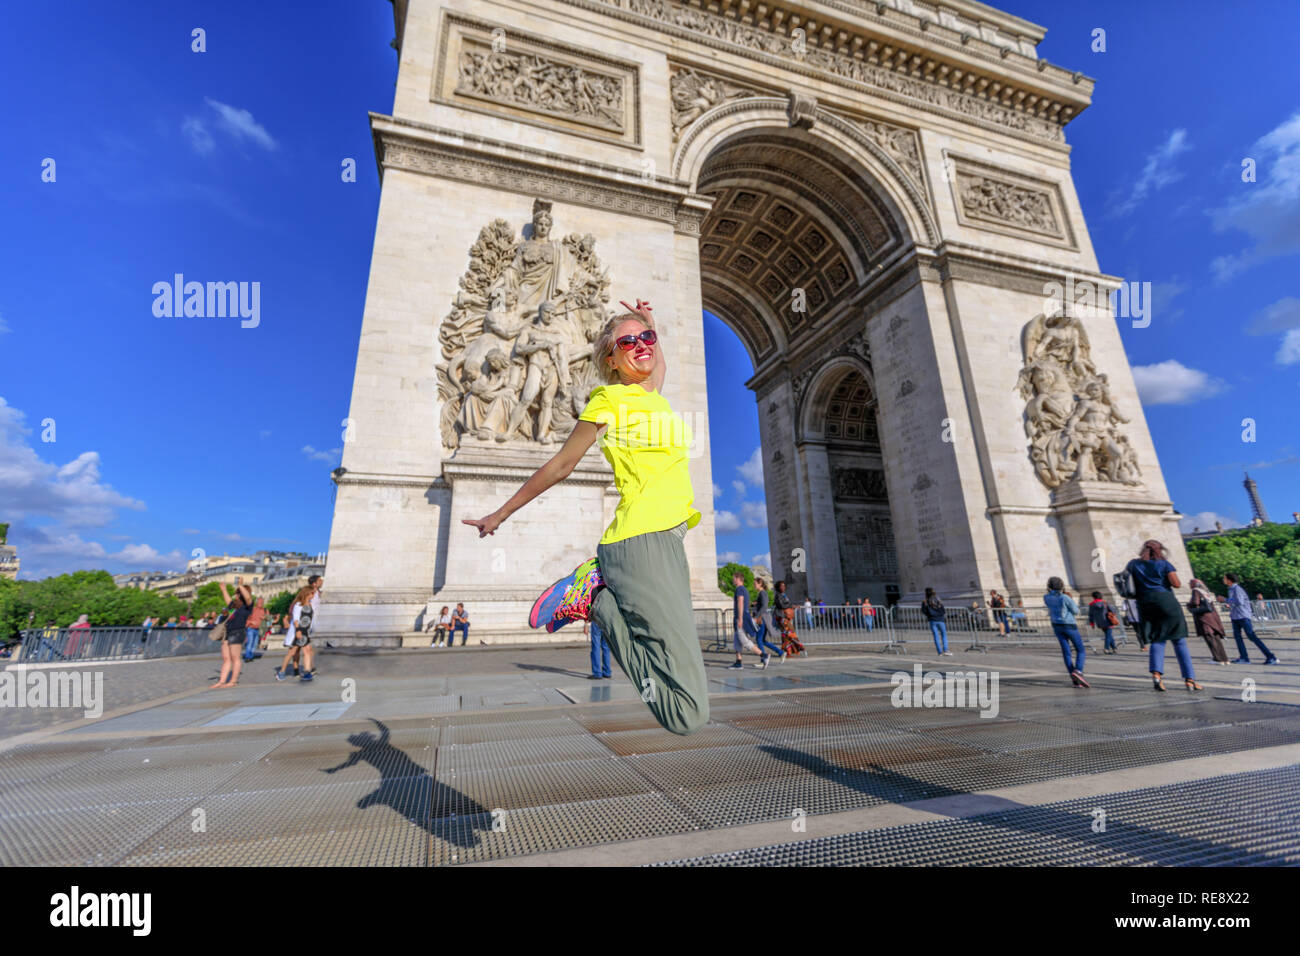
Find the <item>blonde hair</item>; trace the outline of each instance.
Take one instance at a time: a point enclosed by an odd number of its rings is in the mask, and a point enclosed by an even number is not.
[[[602,328],[593,345],[593,360],[597,367],[597,375],[605,384],[618,384],[620,380],[617,369],[607,363],[606,359],[612,355],[616,345],[615,331],[624,321],[635,320],[647,328],[654,328],[642,315],[634,312],[626,312],[610,318]]]

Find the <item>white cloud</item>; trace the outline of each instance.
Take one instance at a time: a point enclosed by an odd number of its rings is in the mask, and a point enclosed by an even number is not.
[[[729,551],[725,552],[721,552],[717,554],[717,563],[720,566],[733,562],[739,563],[741,559],[740,553],[735,551]]]
[[[219,117],[219,125],[238,140],[250,140],[267,151],[273,151],[278,148],[278,144],[265,128],[254,119],[250,111],[216,101],[205,97],[206,103],[217,112]]]
[[[79,570],[107,570],[114,574],[142,570],[181,570],[186,560],[176,551],[165,554],[146,544],[129,544],[116,552],[109,552],[100,542],[84,539],[75,531],[64,528],[23,525],[11,530],[10,542],[18,545],[22,564],[21,577],[27,581]]]
[[[741,506],[741,516],[747,526],[753,528],[767,527],[767,514],[765,502],[743,502]]]
[[[268,151],[278,150],[278,144],[265,128],[254,119],[251,112],[210,99],[205,97],[205,102],[217,113],[216,126],[237,141],[249,141]],[[216,150],[216,139],[206,120],[200,117],[190,116],[184,119],[181,129],[193,150],[200,155],[210,155]]]
[[[2,316],[0,316],[0,334],[5,334],[11,331],[11,328],[7,324]]]
[[[1152,192],[1177,181],[1183,176],[1173,165],[1173,160],[1180,154],[1190,149],[1186,131],[1180,128],[1173,131],[1165,142],[1147,156],[1145,164],[1128,197],[1114,205],[1112,215],[1123,215],[1129,213]]]
[[[144,510],[142,502],[119,493],[100,480],[100,459],[97,452],[87,450],[62,466],[43,460],[25,438],[31,432],[24,424],[24,415],[0,398],[0,500],[7,520],[45,519],[72,527],[96,527],[110,524],[119,509]]]
[[[743,496],[746,490],[746,485],[741,480],[732,480],[732,487],[738,495]]]
[[[1300,363],[1300,329],[1292,329],[1287,332],[1275,357],[1277,364],[1287,365]]]
[[[259,437],[263,439],[269,438],[271,435],[271,430],[259,430]]]
[[[165,554],[146,544],[132,544],[124,547],[114,558],[123,562],[139,565],[141,570],[157,570],[178,569],[184,566],[186,562],[177,549]]]
[[[737,533],[741,528],[741,523],[739,518],[733,513],[729,511],[723,510],[715,512],[715,533],[720,534]]]
[[[307,445],[303,447],[302,451],[309,459],[318,460],[328,463],[332,463],[336,462],[340,459],[342,452],[341,448],[334,449],[326,451],[316,450],[313,446]]]
[[[205,123],[197,117],[187,117],[182,124],[182,131],[189,141],[191,148],[200,155],[207,155],[213,152],[215,146],[215,142]]]
[[[1183,516],[1179,521],[1180,529],[1183,533],[1189,533],[1198,528],[1201,532],[1215,530],[1216,522],[1221,523],[1224,529],[1229,529],[1243,527],[1240,523],[1229,517],[1218,514],[1212,511],[1204,511],[1195,514]]]
[[[1227,383],[1198,370],[1186,367],[1176,360],[1171,359],[1156,364],[1132,367],[1132,371],[1139,395],[1144,405],[1175,404],[1187,404],[1217,395],[1227,389]]]
[[[1222,282],[1264,260],[1278,256],[1300,253],[1300,111],[1255,142],[1247,152],[1247,158],[1255,160],[1257,181],[1253,183],[1236,181],[1233,187],[1236,198],[1212,212],[1213,225],[1217,231],[1241,231],[1249,237],[1251,244],[1239,252],[1217,257],[1211,264],[1216,279]]]
[[[723,489],[716,482],[712,484],[713,498],[715,502],[722,497],[724,493]]]
[[[1279,332],[1284,333],[1274,360],[1281,365],[1300,363],[1300,299],[1293,297],[1284,297],[1267,306],[1258,312],[1247,327],[1247,331],[1254,335],[1263,335]]]
[[[752,556],[751,561],[751,565],[763,567],[771,569],[771,563],[770,552],[759,554]]]
[[[761,446],[755,448],[749,459],[743,464],[736,467],[742,477],[749,485],[759,488],[764,488],[764,480],[761,453]]]

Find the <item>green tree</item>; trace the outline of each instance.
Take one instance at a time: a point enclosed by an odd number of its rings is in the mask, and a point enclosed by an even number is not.
[[[1268,523],[1261,526],[1239,529],[1213,537],[1188,541],[1186,546],[1193,573],[1217,593],[1224,593],[1223,574],[1234,571],[1240,578],[1242,586],[1252,598],[1259,592],[1269,599],[1300,597],[1300,526]]]
[[[7,534],[10,524],[6,522],[7,523],[0,523],[0,545],[7,544]]]
[[[718,582],[720,590],[729,597],[734,598],[735,590],[733,579],[734,574],[738,573],[742,575],[744,585],[752,596],[755,590],[753,574],[749,568],[736,562],[729,562],[718,569]]]
[[[281,616],[289,613],[293,600],[296,595],[295,592],[286,590],[278,593],[275,597],[267,601],[265,605],[270,615],[277,618]]]
[[[107,571],[79,571],[35,581],[0,581],[0,639],[12,639],[31,622],[38,627],[52,621],[58,627],[67,627],[85,613],[93,627],[139,626],[146,616],[162,617],[177,616],[185,611],[186,604],[173,596],[132,588],[118,588]]]
[[[219,582],[209,582],[199,586],[196,590],[195,596],[190,605],[190,615],[197,617],[202,616],[212,611],[221,611],[227,603],[222,596]],[[227,591],[233,593],[233,588],[228,587]]]

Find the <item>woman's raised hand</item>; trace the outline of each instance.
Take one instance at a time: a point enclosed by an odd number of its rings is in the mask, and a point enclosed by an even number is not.
[[[480,538],[488,535],[492,535],[503,521],[494,513],[483,518],[477,519],[462,519],[462,523],[476,527],[478,529]]]
[[[646,321],[649,326],[653,328],[653,324],[652,307],[648,301],[644,301],[638,298],[635,307],[631,306],[625,300],[620,300],[620,304],[630,311],[641,315]]]

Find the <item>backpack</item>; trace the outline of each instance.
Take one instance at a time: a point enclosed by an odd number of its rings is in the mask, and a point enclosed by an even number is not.
[[[1137,595],[1132,575],[1127,567],[1119,572],[1114,574],[1112,578],[1114,588],[1120,597],[1127,599],[1135,599]]]

